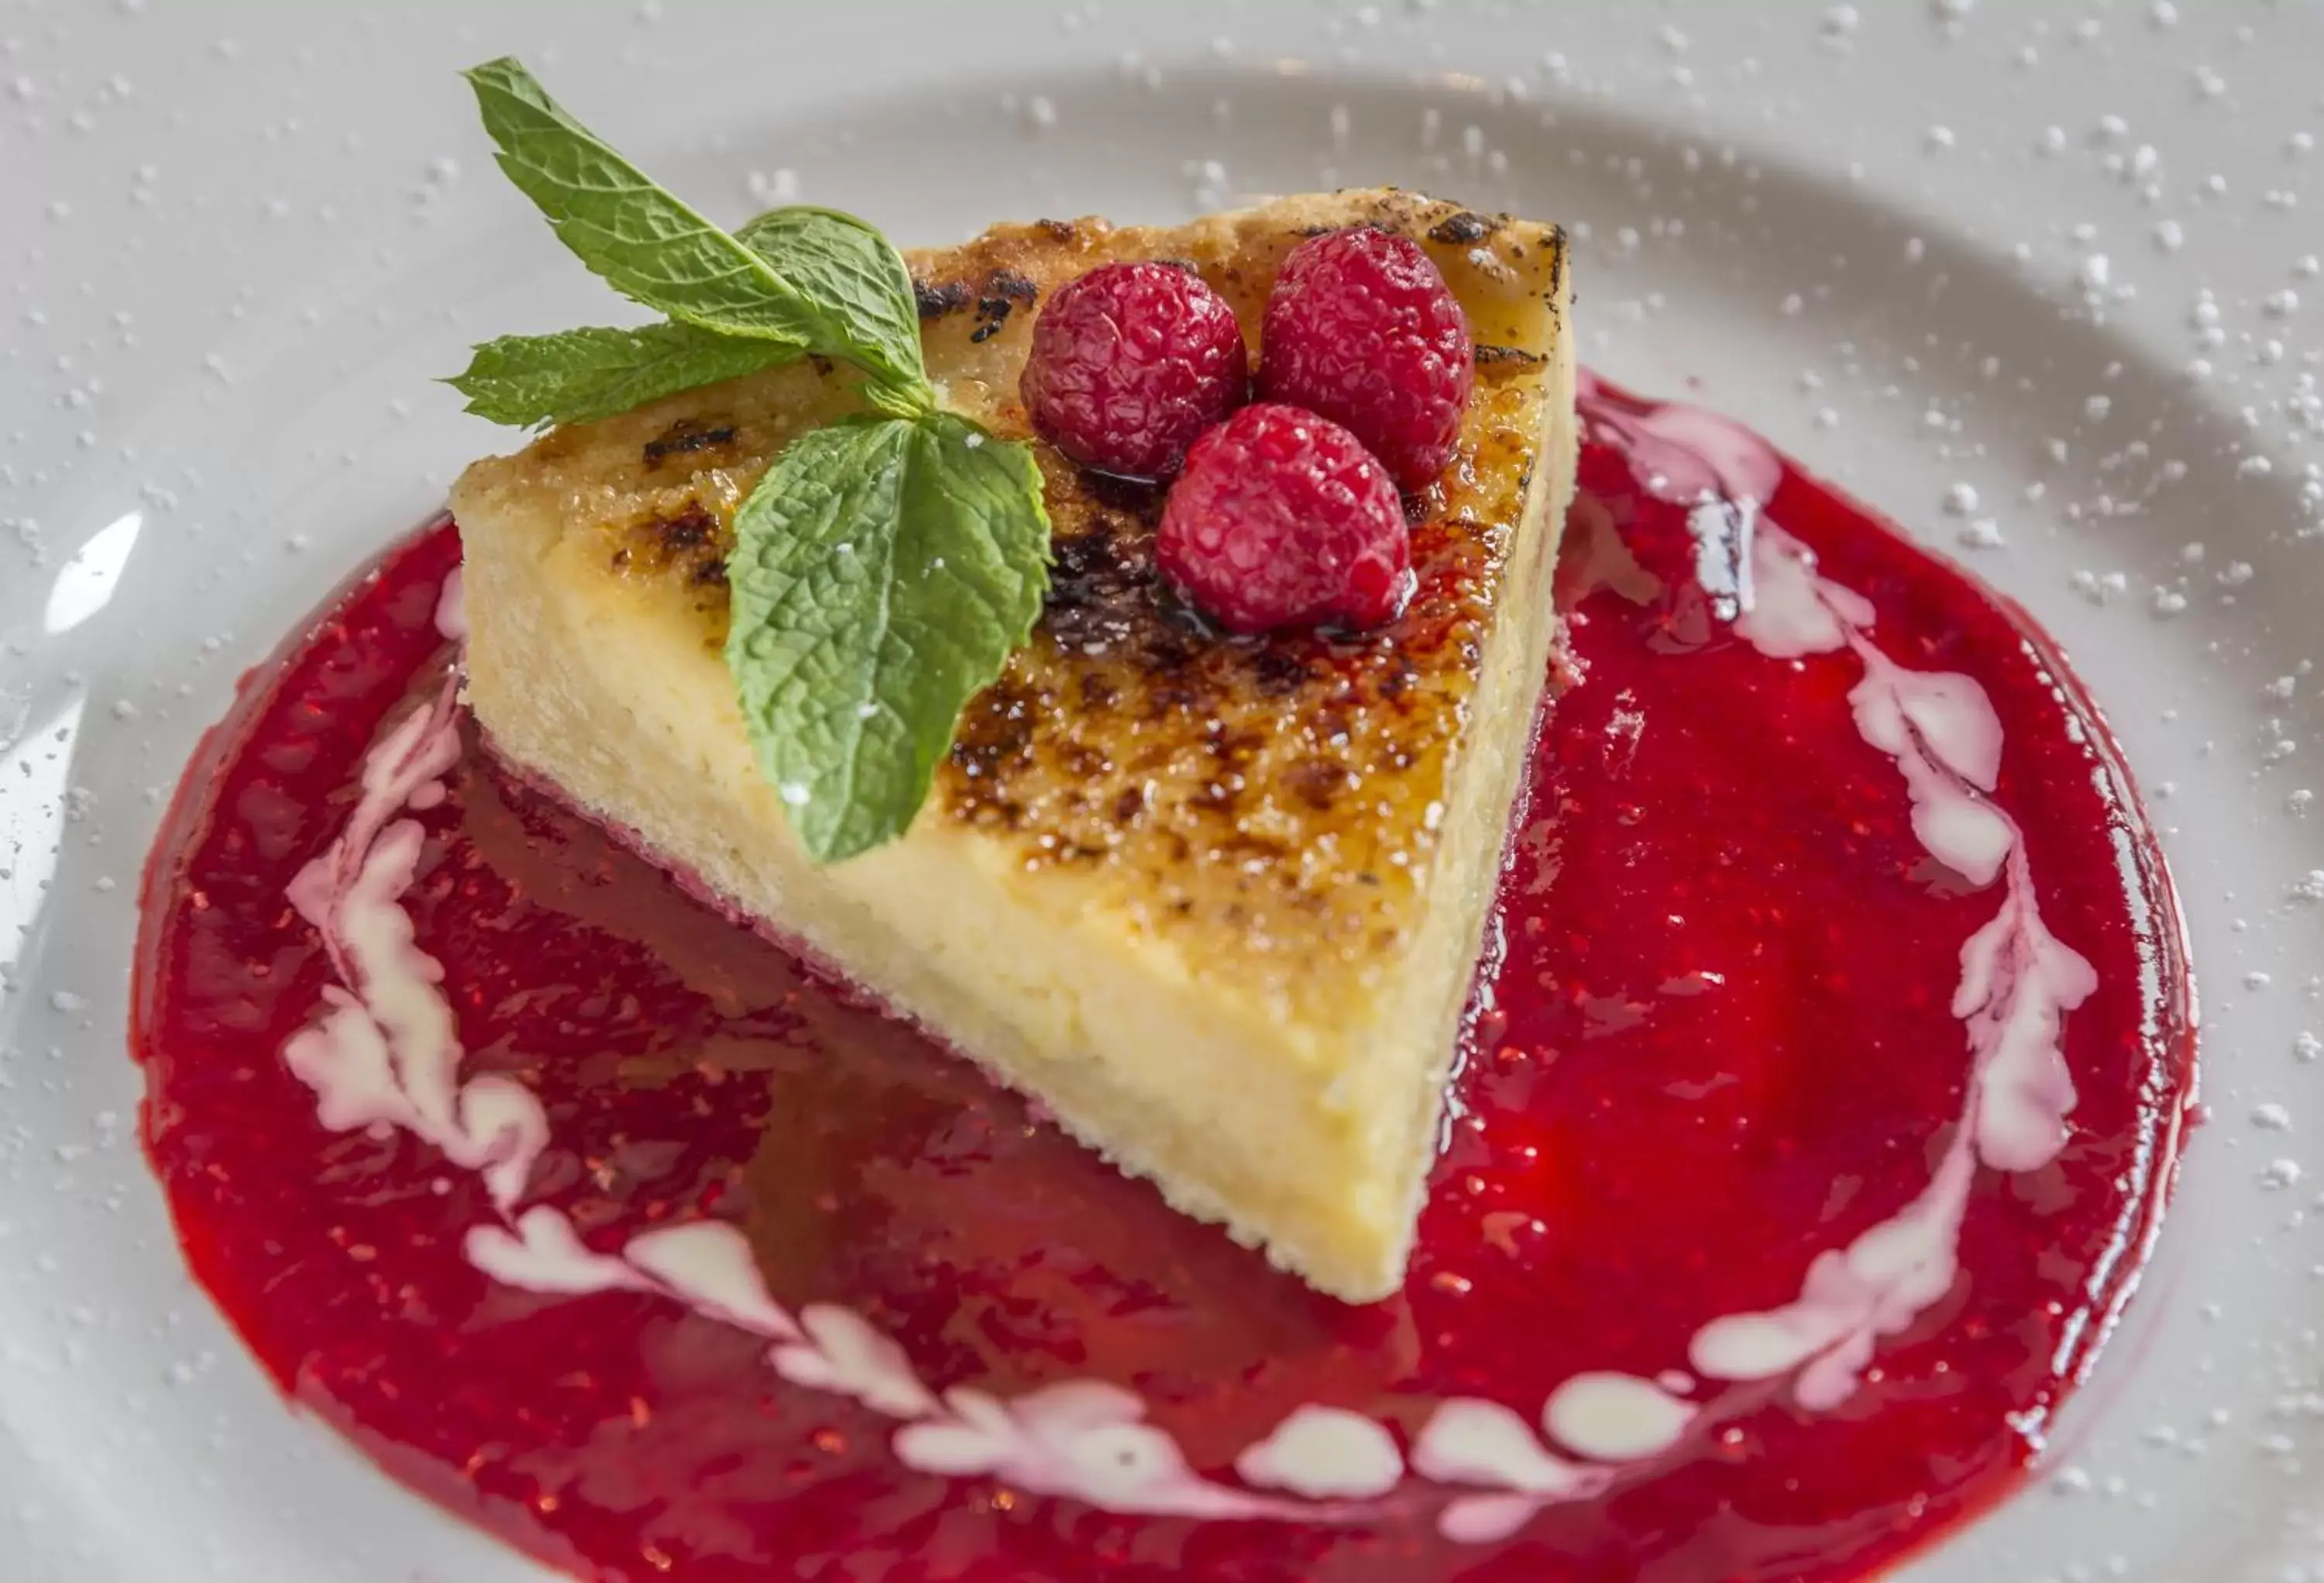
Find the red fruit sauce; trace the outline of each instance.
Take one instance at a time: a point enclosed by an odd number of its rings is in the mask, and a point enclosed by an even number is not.
[[[1543,732],[1470,1018],[1454,1114],[1404,1293],[1365,1308],[1323,1299],[1101,1164],[981,1075],[700,903],[595,827],[497,771],[467,731],[403,905],[445,974],[470,1072],[505,1072],[540,1096],[551,1127],[525,1201],[560,1206],[592,1247],[652,1224],[715,1216],[740,1225],[779,1303],[845,1303],[903,1346],[927,1382],[1012,1395],[1065,1378],[1125,1384],[1212,1478],[1302,1403],[1334,1404],[1377,1418],[1407,1448],[1439,1398],[1485,1396],[1534,1420],[1551,1389],[1580,1370],[1668,1371],[1709,1318],[1793,1302],[1809,1264],[1915,1199],[1960,1116],[1969,1063],[1949,1000],[1997,895],[1932,860],[1914,835],[1897,765],[1858,735],[1847,699],[1862,669],[1848,651],[1772,660],[1738,639],[1698,586],[1596,581],[1609,530],[1662,571],[1687,516],[1637,486],[1616,426],[1599,423],[1586,449],[1565,585],[1573,667]],[[2015,821],[2047,928],[2097,970],[2061,1039],[2078,1096],[2064,1151],[2037,1170],[1976,1173],[1950,1289],[1879,1349],[1844,1406],[1809,1412],[1784,1380],[1692,1386],[1702,1411],[1676,1447],[1492,1543],[1452,1543],[1416,1474],[1372,1518],[1339,1523],[1134,1517],[899,1463],[890,1418],[777,1376],[762,1340],[646,1292],[552,1296],[493,1284],[462,1256],[460,1232],[493,1215],[482,1183],[408,1133],[327,1132],[281,1052],[317,1014],[332,970],[284,889],[346,819],[366,749],[438,680],[451,657],[433,617],[460,548],[448,524],[395,547],[259,675],[190,767],[147,873],[133,1036],[150,1083],[144,1133],[194,1272],[284,1390],[417,1490],[553,1565],[593,1579],[1078,1579],[1468,1583],[1854,1578],[1926,1542],[2015,1488],[2058,1402],[2086,1373],[2151,1245],[2188,1107],[2193,1054],[2187,964],[2168,879],[2107,732],[2054,649],[2023,612],[1812,479],[1787,468],[1766,513],[1877,612],[1871,637],[1900,666],[1973,676],[2006,731],[1992,800]]]

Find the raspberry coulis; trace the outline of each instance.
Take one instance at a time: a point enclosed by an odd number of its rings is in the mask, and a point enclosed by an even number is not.
[[[1539,741],[1466,1031],[1454,1112],[1405,1291],[1363,1309],[1324,1300],[1103,1166],[971,1069],[730,921],[576,815],[502,775],[467,732],[403,906],[445,975],[471,1072],[505,1072],[538,1093],[551,1124],[526,1201],[560,1207],[593,1247],[655,1224],[715,1216],[740,1225],[778,1302],[846,1303],[902,1345],[928,1382],[1012,1394],[1066,1378],[1120,1381],[1212,1477],[1303,1403],[1355,1408],[1409,1438],[1437,1398],[1483,1395],[1528,1414],[1577,1370],[1666,1371],[1708,1317],[1789,1302],[1808,1265],[1920,1194],[1964,1099],[1963,1029],[1948,1012],[1966,939],[1995,906],[1916,842],[1898,774],[1852,723],[1847,654],[1773,661],[1735,639],[1699,589],[1604,571],[1609,533],[1648,550],[1685,538],[1688,513],[1640,490],[1613,426],[1587,444],[1563,582],[1572,662]],[[2167,1192],[2193,1075],[2190,988],[2174,900],[2110,738],[2056,652],[2024,614],[1814,480],[1788,469],[1766,513],[1877,612],[1872,632],[1891,658],[1980,683],[2006,732],[1992,799],[2016,822],[2048,928],[2095,968],[2098,987],[2067,1016],[2061,1046],[2078,1096],[2064,1151],[2036,1171],[1978,1173],[1948,1293],[1881,1345],[1844,1407],[1810,1412],[1782,1381],[1700,1388],[1701,1414],[1672,1450],[1489,1545],[1443,1539],[1425,1500],[1343,1523],[1133,1517],[902,1466],[883,1418],[770,1371],[763,1340],[644,1292],[561,1297],[497,1285],[461,1256],[459,1231],[489,1213],[482,1184],[407,1133],[327,1132],[281,1052],[314,1017],[331,968],[284,889],[346,816],[365,751],[452,660],[434,618],[459,547],[448,524],[397,546],[250,683],[189,768],[147,871],[132,1037],[150,1084],[144,1132],[193,1271],[285,1392],[416,1490],[557,1567],[592,1579],[1320,1579],[1323,1583],[1851,1578],[1923,1544],[2012,1490],[2134,1285]]]

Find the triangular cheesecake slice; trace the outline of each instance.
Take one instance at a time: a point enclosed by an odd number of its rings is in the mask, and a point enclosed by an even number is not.
[[[1399,1285],[1439,1135],[1444,1087],[1554,632],[1550,575],[1575,459],[1565,247],[1560,232],[1390,191],[1298,197],[1170,229],[1118,228],[1098,220],[1002,226],[960,248],[911,253],[928,370],[944,402],[1010,437],[1028,433],[1017,387],[1033,320],[1051,290],[1102,262],[1148,257],[1188,262],[1233,306],[1256,352],[1260,312],[1282,256],[1306,235],[1360,224],[1407,233],[1439,263],[1479,339],[1479,373],[1452,464],[1412,512],[1416,596],[1394,625],[1360,638],[1208,636],[1164,591],[1152,565],[1157,501],[1038,448],[1056,536],[1054,587],[1032,641],[966,710],[950,758],[907,837],[826,868],[807,862],[753,759],[724,659],[731,514],[788,437],[849,408],[846,379],[807,364],[692,391],[608,420],[552,431],[519,455],[470,467],[452,495],[466,552],[468,699],[496,751],[1047,1107],[1088,1146],[1331,1294],[1367,1302]]]

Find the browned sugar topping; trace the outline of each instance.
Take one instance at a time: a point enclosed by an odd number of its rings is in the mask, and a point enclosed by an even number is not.
[[[1526,263],[1542,233],[1407,195],[1392,194],[1350,215],[1422,239],[1471,311],[1480,341],[1478,382],[1453,462],[1435,485],[1407,502],[1418,589],[1403,616],[1380,632],[1225,638],[1206,630],[1155,571],[1152,539],[1159,493],[1088,474],[1037,443],[1056,537],[1052,590],[1032,639],[966,711],[926,814],[1007,836],[1023,862],[1110,872],[1116,893],[1157,919],[1198,916],[1256,949],[1378,952],[1410,924],[1411,874],[1427,862],[1484,640],[1498,616],[1503,566],[1530,480],[1541,420],[1538,347],[1491,315],[1490,295],[1518,277],[1554,292],[1561,249]],[[912,259],[930,371],[954,402],[1006,437],[1028,433],[1015,383],[1040,297],[1102,262],[1166,253],[1195,270],[1234,307],[1251,345],[1277,264],[1309,226],[1189,228],[1157,247],[1093,220],[1001,227],[962,247]],[[613,564],[624,576],[681,576],[703,615],[705,644],[724,643],[731,511],[817,398],[796,369],[683,397],[683,420],[659,420],[642,451],[656,504],[613,532]]]

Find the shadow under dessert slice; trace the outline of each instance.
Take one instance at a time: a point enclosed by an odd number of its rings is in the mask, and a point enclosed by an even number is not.
[[[1379,631],[1226,640],[1207,632],[1167,592],[1152,564],[1158,493],[1093,476],[1038,445],[1057,564],[1035,636],[969,708],[927,802],[903,839],[828,868],[808,862],[754,759],[724,658],[732,514],[789,437],[856,408],[853,374],[809,363],[691,391],[608,420],[554,430],[518,455],[475,465],[452,492],[466,559],[468,699],[499,754],[1039,1101],[1086,1144],[1329,1293],[1368,1302],[1399,1284],[1439,1132],[1444,1084],[1554,629],[1549,585],[1576,449],[1564,241],[1554,227],[1483,216],[1401,192],[1300,196],[1173,229],[1117,228],[1098,220],[1001,226],[959,248],[911,253],[927,369],[945,403],[1011,438],[1029,432],[1016,391],[1034,317],[1048,291],[1103,262],[1147,257],[1189,262],[1231,304],[1251,345],[1280,259],[1308,234],[1366,223],[1411,235],[1437,262],[1479,339],[1478,376],[1452,464],[1413,509],[1414,600]]]

